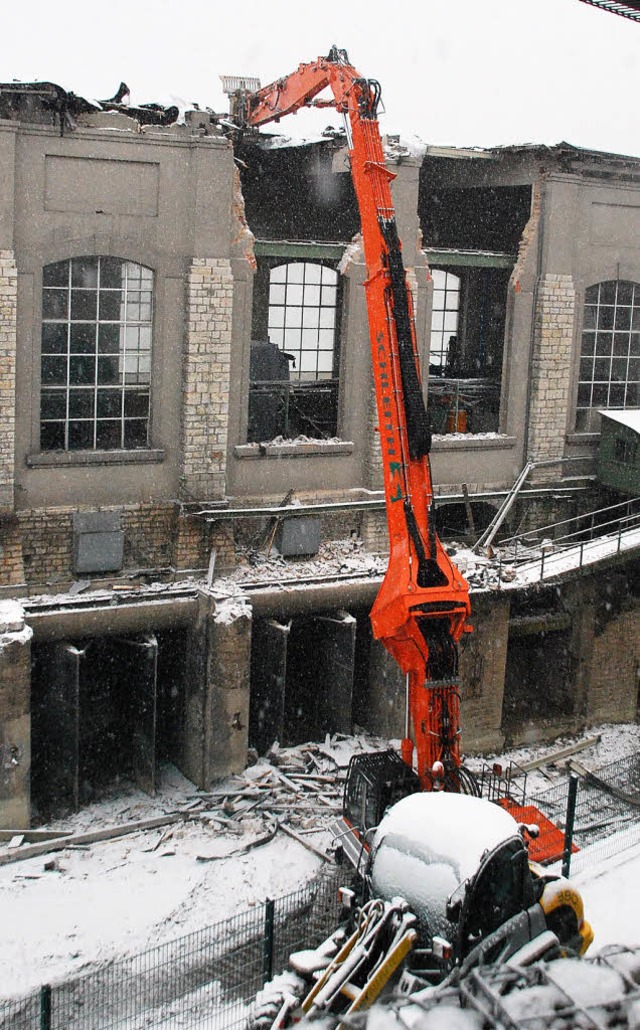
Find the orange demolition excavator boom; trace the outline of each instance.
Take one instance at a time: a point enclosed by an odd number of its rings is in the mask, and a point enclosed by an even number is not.
[[[390,188],[394,174],[386,166],[377,117],[381,89],[377,81],[363,78],[349,62],[346,52],[333,47],[329,55],[299,66],[295,72],[257,91],[237,96],[234,116],[241,126],[260,126],[307,106],[332,106],[345,115],[352,176],[359,209],[367,275],[365,286],[383,468],[390,547],[389,566],[371,612],[372,631],[391,653],[407,677],[410,736],[403,743],[403,756],[410,765],[415,744],[418,774],[424,790],[432,788],[434,775],[449,789],[460,790],[458,643],[466,630],[470,609],[468,585],[439,542],[435,526],[435,509],[429,459],[431,432],[423,395],[411,291],[408,287]],[[314,100],[327,86],[332,90],[332,100]]]

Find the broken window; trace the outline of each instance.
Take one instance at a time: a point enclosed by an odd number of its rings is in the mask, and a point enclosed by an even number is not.
[[[153,290],[153,270],[119,258],[90,256],[57,262],[43,267],[43,284],[41,355],[41,402],[40,445],[42,450],[134,449],[148,447],[149,425]]]
[[[576,432],[598,432],[600,427],[599,409],[622,409],[640,407],[640,284],[621,280],[612,280],[596,284],[585,291],[582,342],[576,412]]]
[[[444,266],[432,269],[433,297],[429,365],[429,410],[434,431],[438,433],[477,433],[498,431],[505,326],[506,298],[509,270],[504,267]]]
[[[326,262],[297,260],[285,262],[275,259],[264,259],[259,265],[254,292],[254,312],[250,372],[248,442],[259,442],[279,436],[289,439],[302,435],[312,438],[330,438],[337,434],[339,334],[340,281],[335,267]]]

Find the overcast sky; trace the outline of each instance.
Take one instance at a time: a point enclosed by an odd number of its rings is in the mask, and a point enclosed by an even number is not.
[[[257,75],[263,85],[326,52],[334,42],[345,50],[362,75],[380,80],[386,113],[380,118],[383,131],[417,136],[429,143],[477,147],[532,142],[553,144],[565,140],[578,146],[640,156],[640,128],[636,103],[640,62],[640,25],[573,0],[306,0],[144,0],[107,0],[99,5],[80,0],[24,0],[3,6],[0,46],[0,81],[49,80],[82,95],[98,99],[113,96],[121,79],[130,85],[133,102],[196,103],[222,112],[228,108],[218,79],[221,74]],[[331,111],[302,113],[281,123],[280,130],[301,136],[339,122]]]

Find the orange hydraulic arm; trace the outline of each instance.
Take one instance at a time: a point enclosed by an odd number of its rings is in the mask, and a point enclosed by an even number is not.
[[[435,510],[429,460],[431,433],[422,391],[411,293],[407,285],[390,188],[394,175],[386,167],[377,118],[380,87],[376,81],[364,79],[349,63],[345,52],[333,48],[328,56],[300,66],[294,73],[242,98],[241,123],[257,127],[313,103],[316,95],[329,85],[334,100],[327,102],[348,117],[351,170],[359,209],[367,270],[366,295],[383,467],[390,546],[389,567],[371,612],[372,630],[394,657],[408,678],[409,709],[421,783],[428,789],[432,784],[431,769],[440,760],[445,768],[445,784],[451,789],[459,789],[459,699],[457,675],[457,647],[470,611],[468,585],[442,547],[435,530]],[[403,743],[403,755],[410,763],[413,744],[408,740]]]

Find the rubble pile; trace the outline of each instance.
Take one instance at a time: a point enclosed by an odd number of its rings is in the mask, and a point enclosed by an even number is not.
[[[224,577],[227,580],[249,586],[255,586],[264,584],[306,582],[333,577],[346,578],[357,576],[381,577],[386,569],[387,557],[365,551],[362,540],[355,538],[322,542],[318,553],[314,558],[284,558],[273,548],[262,550],[247,547],[237,549],[238,568]]]
[[[367,737],[353,737],[337,734],[326,738],[324,744],[310,743],[282,749],[276,741],[265,757],[258,758],[240,774],[230,777],[211,791],[200,791],[190,798],[189,815],[224,832],[239,836],[249,832],[254,838],[249,846],[244,845],[241,850],[267,843],[280,828],[321,858],[331,857],[326,849],[318,848],[307,839],[311,834],[324,834],[323,840],[328,841],[326,833],[330,824],[341,813],[344,782],[349,761],[354,753],[379,749],[380,744]]]

